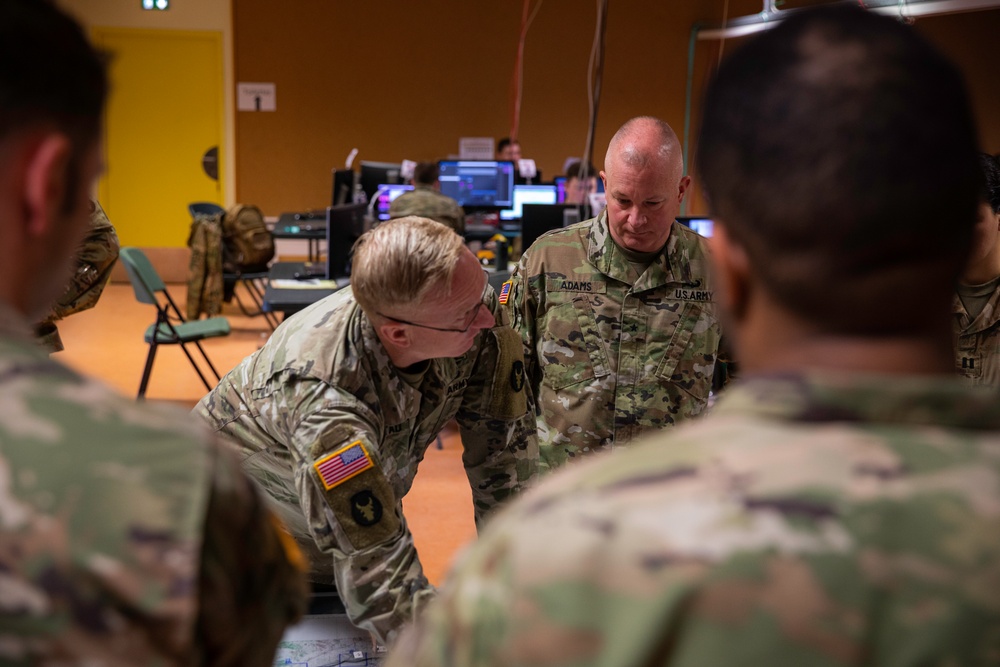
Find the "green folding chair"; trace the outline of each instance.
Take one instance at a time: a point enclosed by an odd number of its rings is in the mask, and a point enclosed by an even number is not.
[[[150,345],[137,398],[141,399],[145,396],[157,348],[161,345],[179,345],[208,391],[213,388],[187,348],[187,344],[193,343],[218,382],[221,377],[198,341],[205,339],[230,335],[229,321],[223,317],[215,317],[189,322],[185,320],[162,280],[144,253],[139,248],[122,248],[119,257],[125,268],[138,302],[156,306],[158,320],[145,331],[145,341]]]

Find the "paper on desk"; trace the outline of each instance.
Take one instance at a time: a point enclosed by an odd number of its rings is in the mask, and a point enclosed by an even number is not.
[[[320,279],[316,278],[314,279],[271,279],[269,282],[270,286],[276,289],[337,289],[338,286],[335,280]]]

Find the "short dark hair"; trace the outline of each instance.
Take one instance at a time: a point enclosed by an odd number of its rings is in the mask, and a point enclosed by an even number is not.
[[[698,166],[713,213],[745,249],[760,280],[785,307],[824,331],[841,334],[892,335],[940,325],[928,319],[928,305],[950,304],[952,288],[967,257],[982,178],[976,159],[977,138],[963,77],[951,63],[908,26],[859,8],[841,5],[800,11],[730,54],[707,89],[698,147]]]
[[[108,87],[104,58],[91,46],[79,25],[47,0],[4,0],[0,5],[0,137],[5,137],[29,125],[52,124],[65,133],[80,147],[94,141],[99,135],[103,110]]]
[[[581,167],[582,167],[583,162],[578,160],[571,163],[566,169],[566,173],[565,175],[568,181],[574,178],[580,178]],[[597,173],[593,165],[588,163],[587,172],[587,177],[596,177]]]
[[[433,185],[439,180],[440,172],[438,163],[434,162],[420,162],[414,167],[413,176],[413,183],[423,185]]]
[[[512,139],[509,137],[502,137],[497,143],[496,152],[499,153],[503,151],[507,146],[514,144],[520,144],[516,139]]]
[[[52,126],[69,137],[74,146],[74,161],[69,168],[70,186],[66,202],[72,202],[79,184],[80,170],[79,159],[93,145],[100,133],[101,120],[108,89],[105,58],[91,46],[80,26],[48,0],[1,0],[0,5],[0,141],[30,127]]]
[[[984,178],[984,185],[981,196],[981,200],[989,204],[993,213],[1000,213],[1000,156],[995,156],[981,152],[980,157],[980,164]]]

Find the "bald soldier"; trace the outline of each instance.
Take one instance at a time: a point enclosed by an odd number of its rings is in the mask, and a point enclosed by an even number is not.
[[[400,640],[387,666],[622,667],[996,665],[1000,649],[1000,419],[995,396],[954,377],[950,328],[952,289],[969,251],[979,192],[975,130],[960,73],[907,25],[853,6],[799,11],[729,55],[707,90],[698,149],[699,169],[718,222],[712,242],[720,304],[740,355],[741,377],[704,418],[660,433],[616,456],[600,456],[554,475],[489,525],[409,638]]]
[[[424,576],[401,506],[428,446],[453,417],[458,420],[477,524],[534,476],[538,450],[524,386],[522,354],[516,333],[496,322],[497,299],[479,263],[453,230],[429,219],[410,217],[388,221],[362,236],[355,246],[350,286],[287,319],[260,350],[240,363],[194,410],[197,415],[241,444],[244,468],[264,487],[312,562],[311,581],[335,585],[351,621],[384,643],[392,640],[402,625],[414,619],[435,591]]]
[[[46,0],[3,0],[0,4],[0,248],[0,528],[0,663],[6,667],[133,666],[189,667],[195,665],[270,667],[282,633],[305,609],[307,589],[301,555],[235,457],[179,412],[134,402],[52,360],[38,344],[31,326],[49,312],[72,278],[74,251],[84,238],[93,211],[89,195],[101,168],[100,132],[107,88],[104,59],[87,41],[82,28]]]
[[[682,152],[675,133],[663,120],[641,116],[626,122],[610,141],[601,177],[605,184],[608,206],[597,218],[544,234],[525,252],[509,283],[509,295],[501,291],[512,327],[522,336],[527,376],[538,402],[537,422],[541,471],[555,468],[578,456],[631,444],[639,436],[701,414],[708,401],[720,339],[704,239],[674,220],[692,180],[683,173]]]

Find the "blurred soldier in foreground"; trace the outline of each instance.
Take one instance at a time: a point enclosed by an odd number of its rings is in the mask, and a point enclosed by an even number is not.
[[[305,607],[302,558],[235,459],[196,428],[183,425],[183,415],[136,404],[50,360],[35,340],[32,324],[41,320],[70,280],[71,258],[87,230],[91,187],[100,170],[99,134],[107,84],[104,65],[76,24],[44,0],[4,0],[0,5],[0,277],[0,519],[0,663],[6,666],[127,665],[270,665],[283,630]]]
[[[509,284],[509,298],[502,292],[513,328],[522,335],[527,377],[540,409],[537,419],[541,470],[551,470],[578,456],[631,444],[637,437],[699,415],[707,405],[720,342],[720,333],[704,238],[674,220],[692,179],[684,174],[680,144],[670,126],[656,118],[640,117],[627,122],[611,139],[602,173],[608,202],[606,210],[596,218],[543,234],[525,251]]]
[[[707,92],[698,150],[702,177],[718,224],[711,243],[720,303],[734,335],[745,379],[727,389],[706,419],[662,432],[639,446],[569,468],[498,517],[466,557],[415,632],[399,642],[390,665],[797,666],[996,664],[1000,653],[1000,418],[995,399],[954,377],[950,340],[951,292],[968,253],[979,191],[976,138],[966,93],[958,71],[907,26],[858,8],[841,6],[797,13],[751,41],[723,63]]]
[[[64,347],[55,322],[68,316],[94,307],[108,282],[112,269],[119,255],[119,241],[115,230],[103,209],[96,200],[92,200],[88,231],[74,256],[75,267],[69,283],[45,319],[35,326],[35,331],[43,347],[51,352],[62,351]]]
[[[361,237],[355,246],[350,286],[292,316],[276,330],[262,349],[242,362],[196,407],[195,413],[242,444],[245,468],[267,491],[312,562],[312,582],[335,585],[352,622],[385,643],[418,614],[435,591],[425,577],[401,508],[428,446],[453,417],[458,420],[477,522],[516,492],[534,475],[538,447],[526,398],[520,344],[514,331],[496,324],[497,299],[475,257],[451,229],[428,219],[410,217],[387,221]]]

